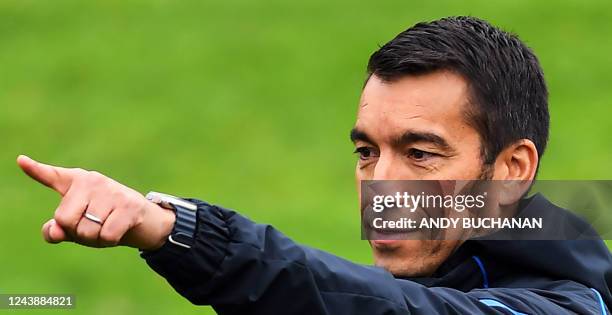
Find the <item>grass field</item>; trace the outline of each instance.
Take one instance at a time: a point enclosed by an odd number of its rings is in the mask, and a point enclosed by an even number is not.
[[[542,62],[550,88],[551,140],[539,176],[548,179],[612,179],[612,135],[610,89],[612,81],[612,1],[590,1],[588,7],[580,1],[469,1],[465,2],[349,1],[59,1],[6,0],[0,3],[0,197],[3,201],[0,217],[0,293],[76,293],[78,306],[70,314],[215,314],[210,308],[192,306],[146,266],[135,250],[122,248],[100,250],[77,247],[72,244],[46,245],[40,237],[40,225],[52,215],[59,197],[21,174],[13,161],[21,152],[46,162],[98,170],[142,192],[155,190],[196,197],[234,208],[256,220],[271,223],[297,241],[327,250],[360,263],[370,263],[368,244],[359,240],[357,200],[353,175],[354,158],[349,138],[368,56],[379,46],[415,22],[451,15],[477,15],[518,34],[535,50]],[[65,311],[34,311],[30,313],[60,313]]]

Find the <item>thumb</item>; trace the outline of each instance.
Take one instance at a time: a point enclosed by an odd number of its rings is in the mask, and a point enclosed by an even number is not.
[[[29,176],[33,179],[46,186],[55,190],[63,196],[71,186],[73,174],[72,170],[40,163],[24,155],[20,155],[17,159],[17,162],[20,168]]]
[[[43,238],[49,243],[59,243],[63,241],[69,241],[70,239],[63,229],[56,223],[54,219],[52,219],[43,224],[42,230]]]

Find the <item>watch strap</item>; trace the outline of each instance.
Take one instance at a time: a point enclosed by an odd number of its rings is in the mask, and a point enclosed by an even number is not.
[[[177,204],[173,204],[173,208],[175,209],[176,219],[174,227],[172,231],[168,237],[168,241],[173,244],[182,247],[189,249],[193,245],[197,226],[197,209],[195,210],[190,209]]]

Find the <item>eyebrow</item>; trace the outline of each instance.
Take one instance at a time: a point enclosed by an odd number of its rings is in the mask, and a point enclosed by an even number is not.
[[[425,142],[433,144],[437,146],[441,149],[448,151],[452,151],[452,148],[445,139],[438,135],[434,133],[428,132],[406,131],[403,135],[393,141],[395,146],[404,146],[409,144],[421,142]]]
[[[437,146],[441,149],[447,151],[455,151],[448,143],[445,139],[435,133],[418,131],[408,130],[398,137],[392,140],[393,145],[399,147],[404,146],[415,143],[421,142],[425,142],[433,144]],[[357,128],[353,128],[350,133],[350,138],[353,143],[360,141],[366,142],[374,144],[375,142],[371,140],[367,133]]]
[[[350,132],[350,140],[354,143],[358,141],[361,141],[370,143],[374,143],[367,134],[363,131],[356,128],[353,128]]]

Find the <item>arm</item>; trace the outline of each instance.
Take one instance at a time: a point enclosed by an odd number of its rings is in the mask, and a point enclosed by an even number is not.
[[[182,295],[195,304],[210,304],[221,314],[477,314],[605,314],[604,306],[597,297],[597,293],[570,281],[563,281],[544,289],[492,289],[463,292],[447,288],[428,288],[411,281],[396,279],[382,269],[358,265],[330,254],[297,244],[269,226],[257,224],[234,212],[199,202],[196,242],[190,249],[176,248],[165,242],[174,224],[175,218],[173,213],[147,201],[141,194],[101,174],[80,169],[69,169],[42,164],[25,157],[19,157],[18,164],[32,178],[58,192],[63,198],[53,218],[43,225],[43,237],[50,243],[69,241],[92,247],[100,247],[122,245],[149,250],[143,255],[152,268],[164,277]],[[86,218],[85,213],[94,215],[100,220],[94,221]]]
[[[196,242],[192,249],[169,250],[166,245],[157,251],[143,254],[149,265],[162,276],[182,295],[195,304],[212,306],[221,314],[517,314],[601,314],[601,308],[595,293],[587,288],[572,282],[562,282],[544,290],[528,289],[506,289],[502,288],[475,290],[467,293],[448,288],[429,288],[408,280],[395,279],[391,274],[379,268],[357,265],[333,255],[295,243],[269,225],[256,224],[235,212],[192,199],[200,205]]]

